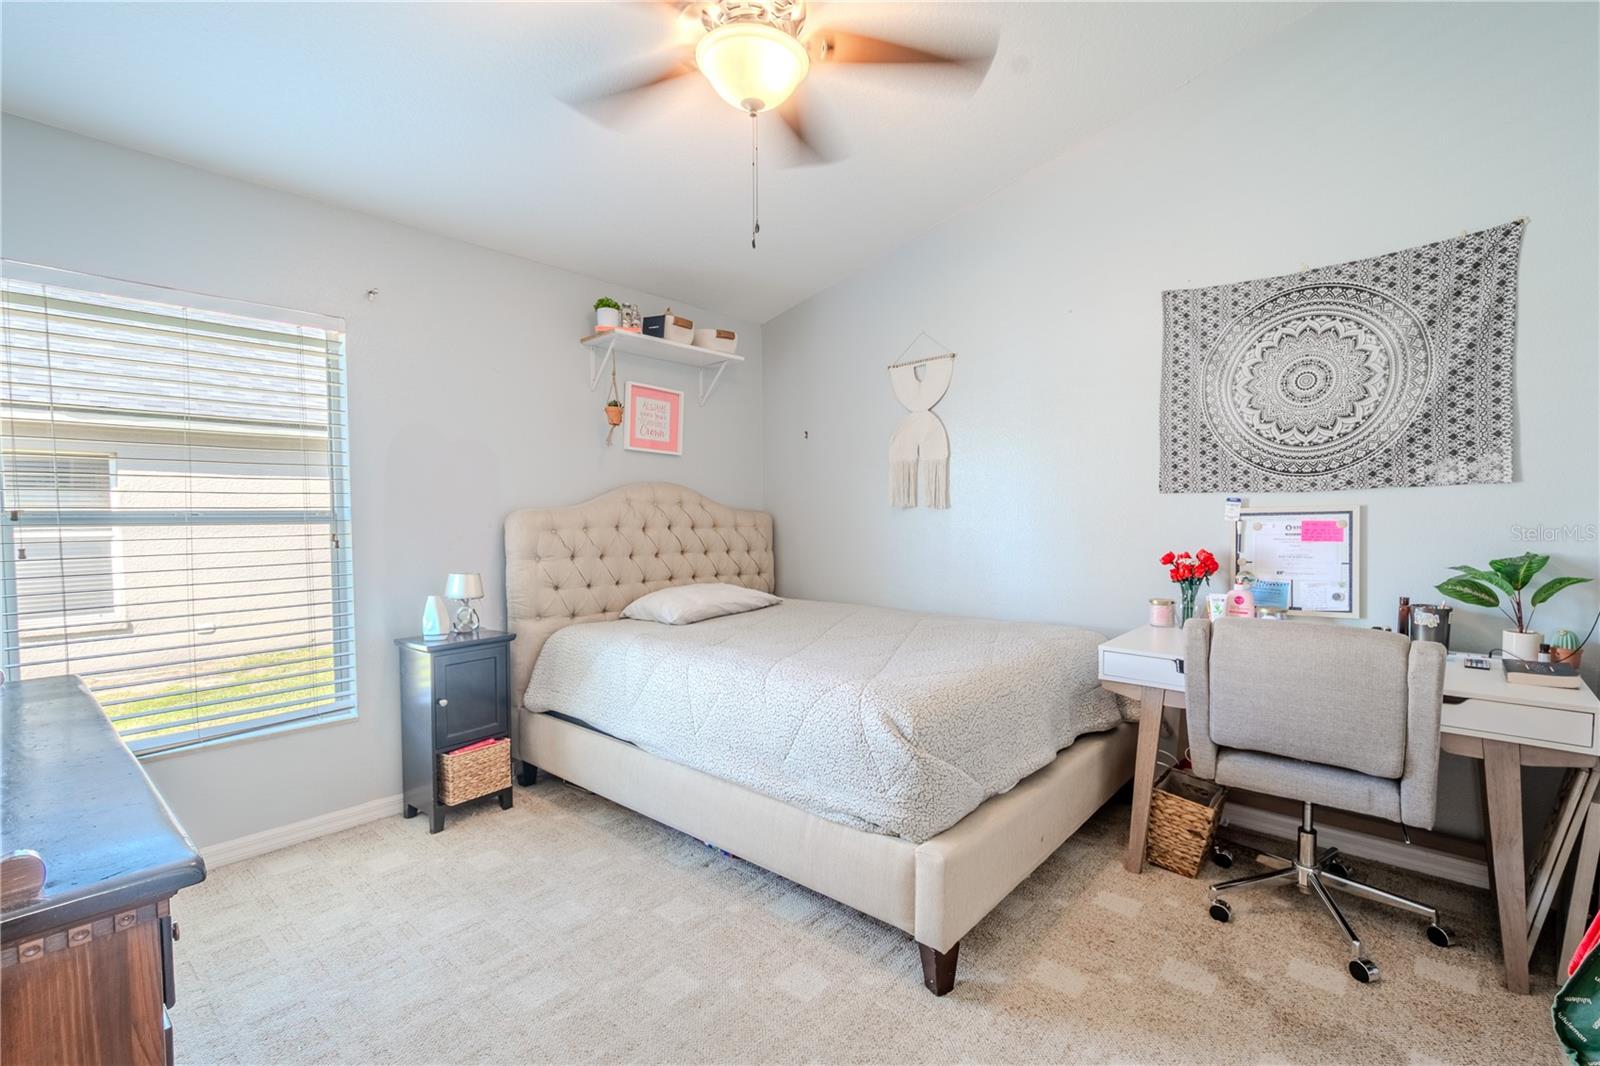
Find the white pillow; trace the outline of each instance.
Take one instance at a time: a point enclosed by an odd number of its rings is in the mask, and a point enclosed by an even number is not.
[[[712,618],[755,610],[783,602],[777,596],[761,591],[723,583],[697,583],[661,589],[643,596],[629,604],[621,613],[624,618],[657,622],[672,625],[688,624]]]

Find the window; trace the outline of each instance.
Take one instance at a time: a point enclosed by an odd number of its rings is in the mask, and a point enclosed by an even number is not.
[[[69,673],[83,678],[136,753],[161,751],[355,711],[355,681],[342,322],[313,315],[251,307],[7,262],[0,283],[0,650],[7,676],[27,678]]]
[[[113,626],[124,624],[117,574],[119,562],[115,527],[87,526],[75,529],[18,528],[15,538],[16,580],[19,627],[28,630]],[[0,468],[7,472],[8,506],[30,511],[52,510],[64,500],[82,508],[110,510],[114,475],[112,455],[12,452],[5,453]]]

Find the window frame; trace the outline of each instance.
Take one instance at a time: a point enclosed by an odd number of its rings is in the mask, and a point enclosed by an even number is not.
[[[355,718],[358,712],[353,555],[351,548],[347,339],[342,319],[82,274],[0,259],[0,277],[28,284],[54,285],[103,296],[157,302],[179,309],[205,310],[336,333],[337,343],[330,341],[326,362],[328,507],[292,509],[212,509],[122,510],[116,499],[116,453],[76,450],[63,454],[107,456],[111,478],[110,505],[106,510],[17,508],[0,515],[0,592],[6,605],[17,605],[17,535],[52,530],[69,537],[75,530],[110,529],[119,621],[100,619],[68,625],[26,624],[15,606],[0,610],[0,665],[9,679],[25,666],[21,654],[30,643],[39,644],[45,632],[87,633],[128,625],[118,531],[128,527],[241,526],[286,525],[326,528],[329,545],[329,652],[332,694],[327,702],[242,721],[224,721],[208,728],[204,706],[190,728],[146,738],[119,724],[114,706],[106,711],[131,751],[142,758],[256,738],[292,728],[316,726]],[[19,454],[51,455],[38,449],[17,448]]]

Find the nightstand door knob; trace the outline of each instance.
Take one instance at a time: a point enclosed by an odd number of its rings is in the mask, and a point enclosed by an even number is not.
[[[440,698],[437,702],[437,706],[441,708],[447,708],[449,702],[447,698]]]

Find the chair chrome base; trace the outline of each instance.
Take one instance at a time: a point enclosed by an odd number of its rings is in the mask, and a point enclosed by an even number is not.
[[[1231,906],[1219,895],[1227,890],[1293,880],[1301,893],[1314,894],[1331,916],[1350,946],[1351,956],[1349,970],[1353,978],[1362,983],[1369,983],[1380,978],[1378,967],[1366,956],[1361,940],[1330,893],[1329,888],[1364,899],[1398,908],[1428,920],[1427,937],[1438,947],[1450,947],[1452,937],[1440,924],[1437,909],[1414,900],[1378,889],[1353,879],[1341,860],[1337,849],[1328,849],[1319,856],[1312,804],[1306,802],[1297,839],[1297,856],[1292,860],[1270,855],[1286,863],[1285,867],[1213,884],[1209,890],[1211,917],[1217,921],[1228,922],[1232,915]]]

